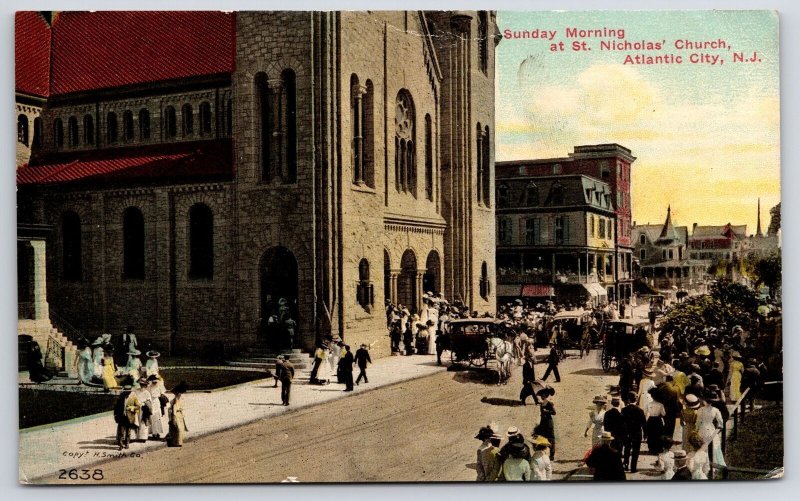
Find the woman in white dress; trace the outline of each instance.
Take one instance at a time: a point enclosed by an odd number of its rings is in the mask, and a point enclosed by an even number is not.
[[[162,420],[163,416],[160,397],[165,391],[162,380],[156,375],[150,375],[147,380],[148,383],[147,388],[150,395],[150,407],[151,413],[149,421],[149,438],[160,439],[164,431]]]
[[[550,443],[545,437],[535,436],[532,442],[534,450],[530,460],[531,475],[530,478],[531,481],[548,481],[552,480],[552,464],[547,453]]]
[[[148,437],[149,427],[149,423],[153,413],[152,399],[150,393],[147,388],[148,383],[147,379],[142,377],[137,379],[137,387],[132,390],[132,393],[135,394],[142,407],[142,411],[138,414],[137,425],[135,440],[142,442],[146,441]]]
[[[138,350],[133,350],[128,352],[128,356],[129,356],[124,372],[126,375],[130,376],[135,383],[133,388],[139,388],[139,384],[138,382],[141,376],[142,363],[138,356],[142,353]]]
[[[95,377],[99,379],[103,377],[103,360],[104,356],[103,341],[102,337],[98,337],[92,344],[93,348],[92,357],[94,378]]]
[[[145,364],[145,373],[148,378],[154,375],[159,376],[159,371],[158,358],[160,357],[160,353],[156,351],[151,350],[146,353],[148,359]]]
[[[722,466],[726,465],[721,447],[721,435],[724,431],[723,427],[724,423],[722,416],[719,410],[711,404],[711,400],[718,397],[711,392],[706,392],[704,395],[704,404],[697,412],[697,425],[699,434],[703,444],[700,450],[707,454],[708,450],[709,444],[713,444],[713,457],[711,458],[713,462]],[[707,457],[703,467],[703,473],[707,474],[710,468]]]
[[[599,395],[594,397],[593,402],[596,407],[590,413],[589,420],[583,436],[587,437],[591,428],[592,431],[592,447],[598,446],[602,443],[603,425],[607,401],[605,396]]]
[[[333,341],[329,343],[328,361],[330,365],[331,371],[332,376],[336,376],[337,372],[339,360],[341,359],[342,343],[341,339],[338,335],[333,338]]]
[[[80,384],[89,384],[94,376],[95,370],[91,348],[83,343],[76,359],[76,366]]]

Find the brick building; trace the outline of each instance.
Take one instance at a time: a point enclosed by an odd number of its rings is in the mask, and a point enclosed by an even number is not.
[[[635,249],[634,255],[638,263],[641,279],[654,288],[663,290],[684,289],[698,291],[703,291],[705,286],[707,265],[703,262],[696,259],[691,259],[688,251],[689,239],[688,227],[684,226],[674,226],[671,217],[671,207],[668,208],[664,225],[633,225],[632,232]]]
[[[611,191],[611,202],[614,209],[615,220],[612,270],[614,286],[608,299],[630,298],[633,293],[632,277],[631,272],[632,268],[633,246],[631,238],[631,167],[635,159],[630,150],[617,144],[603,144],[577,146],[567,157],[559,158],[498,162],[496,168],[497,177],[529,176],[530,177],[575,174],[588,176],[607,184]]]
[[[612,202],[612,192],[608,184],[585,175],[530,176],[505,172],[497,175],[497,266],[498,298],[504,301],[519,297],[535,298],[552,297],[581,304],[591,302],[596,305],[607,302],[615,287],[613,268],[615,250],[614,245],[615,214]]]
[[[351,344],[372,343],[379,353],[389,353],[385,331],[384,298],[418,308],[423,291],[439,292],[481,311],[494,311],[494,52],[497,30],[494,12],[408,12],[64,12],[51,21],[31,12],[17,14],[17,103],[25,93],[19,61],[49,56],[49,64],[36,67],[45,72],[46,89],[39,93],[41,133],[28,161],[18,154],[19,222],[52,226],[47,242],[47,297],[51,310],[83,333],[116,332],[131,324],[144,342],[175,353],[208,348],[232,351],[273,339],[266,321],[280,312],[296,321],[301,346],[309,350],[318,336],[339,334]],[[29,49],[40,44],[49,48],[43,55]],[[21,30],[29,24],[39,27],[34,35]]]

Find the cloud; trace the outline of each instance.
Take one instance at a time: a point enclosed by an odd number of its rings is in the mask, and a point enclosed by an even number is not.
[[[563,85],[539,86],[534,78],[519,78],[514,98],[501,100],[506,109],[497,111],[497,160],[561,157],[572,151],[573,145],[617,142],[632,149],[638,159],[633,168],[632,199],[635,219],[655,221],[663,219],[666,205],[671,204],[680,213],[689,214],[700,223],[726,222],[734,216],[748,218],[740,222],[755,226],[754,200],[760,195],[777,204],[780,191],[780,131],[779,100],[758,87],[747,88],[734,95],[714,93],[705,89],[666,88],[647,78],[637,68],[618,64],[594,64]]]

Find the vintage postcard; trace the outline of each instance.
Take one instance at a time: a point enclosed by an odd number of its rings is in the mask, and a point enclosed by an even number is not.
[[[15,22],[19,447],[19,481],[24,484],[78,484],[732,480],[783,477],[779,53],[778,14],[772,11],[334,11],[330,12],[18,11]]]

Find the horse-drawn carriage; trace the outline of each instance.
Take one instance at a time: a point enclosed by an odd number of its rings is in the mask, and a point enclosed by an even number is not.
[[[548,322],[546,331],[550,334],[550,342],[554,341],[558,350],[562,356],[561,358],[565,358],[564,350],[569,349],[579,349],[582,358],[584,352],[588,353],[592,343],[590,334],[590,330],[593,318],[593,312],[585,310],[558,311]]]
[[[490,360],[497,360],[498,379],[501,381],[510,377],[510,368],[514,358],[512,340],[516,333],[502,321],[492,318],[455,319],[449,323],[449,346],[452,364],[465,364],[471,367],[479,367],[488,368]]]
[[[601,363],[603,370],[607,372],[616,367],[621,359],[627,355],[635,352],[645,346],[652,347],[652,342],[648,334],[649,321],[645,319],[622,319],[606,322],[602,333],[603,349],[601,356]]]

